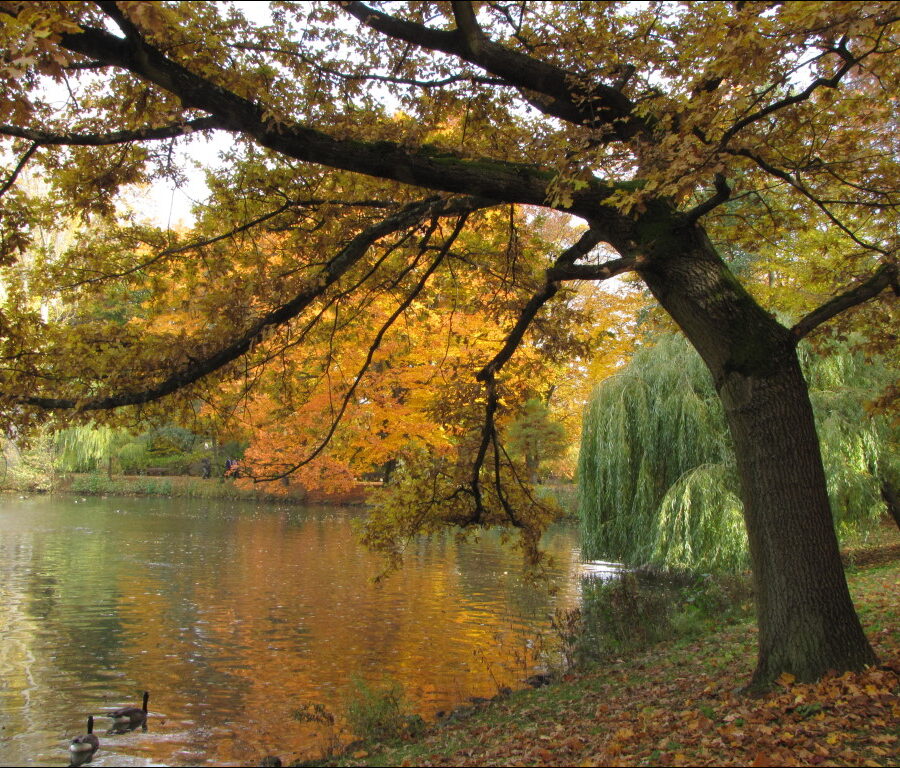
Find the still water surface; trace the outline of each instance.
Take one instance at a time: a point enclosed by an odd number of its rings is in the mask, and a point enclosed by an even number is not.
[[[313,702],[340,716],[354,676],[373,682],[399,681],[414,710],[428,717],[474,696],[492,696],[501,685],[521,686],[535,639],[556,607],[572,605],[577,595],[577,537],[573,527],[549,532],[544,546],[554,557],[555,596],[530,586],[522,580],[521,555],[490,534],[461,545],[452,536],[416,543],[401,571],[374,585],[383,564],[357,543],[351,526],[359,511],[336,508],[278,508],[245,504],[161,499],[0,498],[0,765],[66,765],[68,740],[83,731],[87,714],[95,714],[102,746],[91,765],[254,765],[266,754],[279,754],[284,761],[318,756],[332,735],[327,725],[299,722],[292,713]],[[137,705],[145,688],[151,692],[149,731],[106,737],[110,721],[99,716],[118,706]]]

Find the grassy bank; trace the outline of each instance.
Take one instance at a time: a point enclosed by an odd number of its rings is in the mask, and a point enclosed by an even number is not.
[[[54,488],[54,493],[69,493],[79,495],[120,496],[149,496],[293,504],[329,504],[356,505],[365,503],[367,493],[372,484],[361,483],[349,493],[331,494],[319,491],[308,491],[297,485],[279,489],[280,493],[271,493],[259,487],[243,487],[231,479],[217,478],[206,479],[188,476],[155,477],[124,475],[114,475],[110,478],[104,474],[71,474],[60,479]]]
[[[360,482],[351,491],[337,494],[319,490],[309,491],[297,485],[280,488],[278,493],[272,493],[259,487],[243,487],[231,479],[217,478],[205,479],[188,475],[168,476],[114,475],[110,477],[103,473],[84,474],[72,473],[54,478],[51,492],[87,496],[145,496],[206,499],[293,504],[365,505],[370,490],[381,484]],[[575,485],[539,485],[539,494],[555,501],[563,510],[567,518],[576,519]],[[10,485],[0,490],[17,493],[48,493],[48,489],[23,488]]]
[[[357,745],[335,765],[812,765],[885,766],[898,764],[900,706],[897,675],[900,670],[900,624],[896,597],[900,592],[900,536],[889,532],[887,543],[854,551],[848,577],[858,612],[882,664],[863,673],[829,677],[816,684],[799,684],[785,676],[770,694],[759,698],[747,698],[738,688],[749,680],[756,655],[756,627],[750,618],[708,628],[703,635],[673,639],[564,677],[559,682],[536,690],[525,690],[458,712],[450,723],[431,725],[423,736],[386,745]]]

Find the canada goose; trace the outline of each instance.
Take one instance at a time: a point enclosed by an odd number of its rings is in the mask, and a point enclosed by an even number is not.
[[[113,719],[113,730],[118,731],[132,730],[141,725],[145,731],[146,729],[147,714],[148,706],[149,694],[146,690],[143,694],[143,699],[142,708],[132,707],[125,707],[114,710],[109,716]]]
[[[87,733],[79,736],[72,740],[70,747],[71,765],[80,765],[90,761],[95,753],[99,748],[99,740],[97,736],[93,734],[93,716],[89,716],[87,720]]]

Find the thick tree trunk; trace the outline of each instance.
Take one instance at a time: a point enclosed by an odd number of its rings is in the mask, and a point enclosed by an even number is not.
[[[762,689],[785,671],[802,680],[815,680],[829,670],[859,669],[876,661],[852,605],[838,549],[812,410],[791,334],[756,304],[726,268],[702,230],[678,220],[676,213],[652,210],[638,232],[648,257],[640,275],[702,356],[714,378],[734,441],[755,585],[759,635],[759,658],[752,685]]]
[[[828,670],[858,669],[875,662],[874,654],[864,636],[849,595],[835,535],[817,437],[806,385],[794,354],[775,370],[762,377],[730,375],[720,391],[735,446],[752,561],[759,623],[759,659],[752,683],[763,687],[782,672],[789,672],[802,680],[815,680]]]

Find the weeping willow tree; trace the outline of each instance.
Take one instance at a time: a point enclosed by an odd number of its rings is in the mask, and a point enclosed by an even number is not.
[[[110,457],[115,442],[119,440],[120,430],[104,425],[85,424],[71,427],[55,433],[54,445],[56,456],[56,468],[62,471],[93,471],[101,461]]]
[[[680,335],[669,335],[636,354],[629,366],[597,387],[586,408],[579,463],[579,504],[585,557],[699,570],[735,570],[747,565],[747,546],[733,450],[722,410],[708,372],[695,352]],[[828,489],[839,536],[866,530],[885,513],[885,489],[896,488],[898,475],[897,438],[887,419],[866,413],[865,405],[890,379],[891,371],[883,365],[865,360],[846,345],[835,345],[826,356],[801,351],[816,418],[828,480]]]
[[[865,405],[886,386],[896,381],[896,370],[845,351],[827,356],[812,355],[801,346],[801,358],[809,385],[827,478],[829,497],[839,535],[846,536],[864,531],[884,514],[889,499],[895,499],[900,479],[900,460],[897,423],[891,424],[888,418],[869,413]],[[897,509],[890,509],[898,526]]]
[[[89,423],[74,426],[55,432],[52,437],[54,460],[54,470],[62,472],[95,472],[105,464],[107,473],[111,476],[114,458],[121,462],[133,462],[143,456],[146,452],[145,440],[124,429],[101,424]]]

